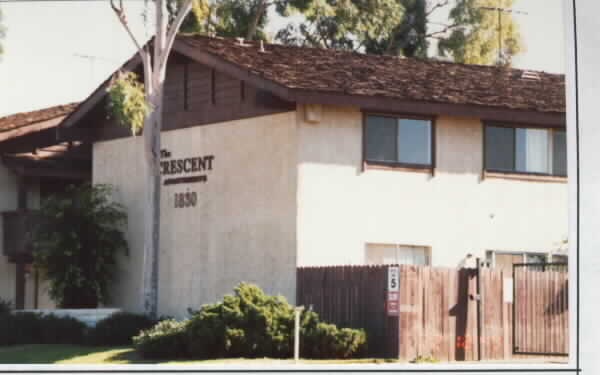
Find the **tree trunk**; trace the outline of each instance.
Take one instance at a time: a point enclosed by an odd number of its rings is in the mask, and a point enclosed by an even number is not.
[[[259,2],[257,5],[257,10],[253,18],[247,33],[246,38],[247,40],[251,40],[254,38],[258,24],[260,20],[266,11],[267,7],[267,0],[259,0]]]
[[[155,87],[155,93],[149,99],[152,109],[145,121],[143,133],[144,141],[144,155],[146,163],[145,178],[146,195],[145,200],[144,225],[144,255],[143,276],[144,312],[155,319],[158,312],[158,287],[160,240],[160,202],[161,180],[159,170],[161,139],[160,131],[162,127],[162,87]]]

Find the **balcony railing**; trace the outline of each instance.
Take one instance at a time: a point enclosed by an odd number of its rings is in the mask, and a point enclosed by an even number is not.
[[[3,232],[3,254],[13,259],[19,258],[24,259],[30,259],[32,253],[30,231],[34,227],[35,214],[34,216],[35,211],[27,210],[18,210],[16,211],[2,212]]]

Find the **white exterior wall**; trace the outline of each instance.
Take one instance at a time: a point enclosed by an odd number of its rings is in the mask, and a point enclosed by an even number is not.
[[[432,265],[456,267],[468,252],[477,257],[485,257],[485,250],[524,251],[546,252],[559,247],[560,241],[566,238],[568,222],[567,184],[563,182],[544,182],[522,181],[494,178],[481,179],[482,162],[482,125],[479,119],[441,116],[436,121],[436,152],[437,166],[434,175],[411,171],[362,169],[362,113],[356,108],[324,107],[321,122],[317,124],[306,123],[303,109],[297,112],[298,132],[298,214],[297,229],[299,266],[321,265],[364,264],[366,243],[382,243],[425,246],[431,247]]]
[[[169,150],[173,159],[213,155],[212,170],[204,172],[208,179],[206,183],[182,184],[163,186],[161,200],[161,235],[159,297],[159,313],[184,318],[188,307],[196,309],[202,304],[216,302],[241,281],[255,282],[269,294],[281,294],[294,303],[296,258],[295,243],[296,193],[295,112],[285,113],[164,132],[162,136],[162,148]],[[143,248],[142,224],[144,195],[142,157],[142,137],[136,137],[96,143],[93,149],[93,183],[110,183],[116,186],[115,198],[126,206],[129,219],[127,234],[131,254],[120,259],[111,305],[130,311],[141,311]],[[198,193],[198,201],[196,207],[174,208],[174,194],[187,191]]]

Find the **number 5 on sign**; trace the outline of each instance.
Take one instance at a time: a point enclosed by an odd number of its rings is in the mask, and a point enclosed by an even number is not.
[[[387,316],[399,316],[399,267],[388,267],[388,287],[386,303]]]
[[[388,291],[391,292],[397,292],[399,289],[399,267],[388,267]]]

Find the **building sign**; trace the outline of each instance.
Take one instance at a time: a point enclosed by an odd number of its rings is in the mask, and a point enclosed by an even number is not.
[[[399,316],[399,267],[395,266],[389,266],[388,269],[388,283],[386,304],[387,316]]]
[[[182,158],[172,158],[170,150],[161,149],[160,174],[164,177],[163,182],[165,186],[182,184],[205,183],[208,181],[207,171],[211,171],[213,167],[214,155],[197,156]],[[184,192],[174,192],[174,207],[179,208],[192,207],[196,206],[197,200],[197,192],[188,189]]]

